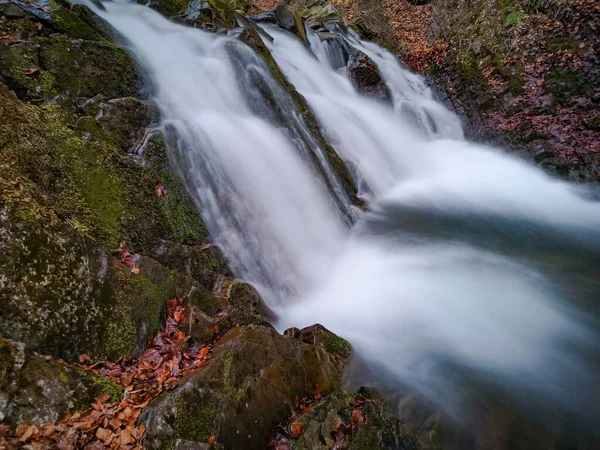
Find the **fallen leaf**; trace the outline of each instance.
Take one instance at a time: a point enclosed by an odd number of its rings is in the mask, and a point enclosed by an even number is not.
[[[31,67],[33,68],[24,69],[23,71],[25,75],[30,75],[35,73],[39,71],[39,68]]]
[[[96,434],[95,434],[97,438],[105,442],[109,442],[112,438],[113,437],[113,433],[111,431],[101,427],[97,429]]]
[[[304,424],[300,422],[294,422],[291,424],[290,431],[290,437],[293,439],[298,439],[302,433],[304,426]]]
[[[19,439],[20,442],[25,442],[35,434],[39,432],[39,430],[36,425],[31,425],[27,427],[27,428],[24,432]]]
[[[363,413],[359,410],[353,410],[352,413],[352,420],[354,425],[358,425],[362,424],[365,420]]]
[[[215,443],[216,439],[214,435],[212,436],[208,439],[208,443],[209,445],[213,445]]]

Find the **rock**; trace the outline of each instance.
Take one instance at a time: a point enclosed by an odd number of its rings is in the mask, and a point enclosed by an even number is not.
[[[116,141],[122,150],[127,153],[137,144],[142,140],[149,126],[153,124],[157,124],[159,119],[159,113],[156,107],[131,97],[110,100],[99,105],[99,110],[96,121],[99,126],[110,134]]]
[[[587,129],[591,130],[600,131],[600,115],[598,115],[584,120],[584,124]]]
[[[23,421],[33,424],[53,423],[66,413],[88,408],[96,396],[106,392],[119,398],[122,394],[120,387],[101,375],[92,374],[68,365],[63,362],[37,354],[23,344],[0,338],[0,414],[5,422],[14,428]]]
[[[318,123],[315,116],[308,106],[304,97],[297,92],[294,86],[287,81],[276,64],[271,54],[262,41],[256,30],[249,28],[245,28],[240,35],[239,39],[253,49],[265,62],[273,77],[289,95],[293,103],[290,108],[296,107],[312,136],[306,143],[310,147],[318,144],[324,153],[327,160],[331,168],[336,175],[345,192],[350,198],[351,202],[356,206],[363,207],[365,203],[358,197],[357,189],[349,172],[344,162],[331,146],[327,143],[322,134]],[[330,183],[322,168],[319,158],[313,158],[316,167],[323,173],[323,179],[328,183]],[[353,218],[347,217],[348,221],[351,222]]]
[[[35,17],[23,9],[16,3],[7,2],[0,4],[0,14],[10,20],[19,19],[33,18]]]
[[[365,53],[357,53],[352,55],[348,65],[348,74],[351,81],[355,87],[360,93],[377,99],[391,102],[391,94],[385,82],[379,73],[376,65]]]
[[[324,0],[286,0],[285,2],[293,11],[297,12],[299,16],[305,19],[312,19],[321,23],[328,22],[344,23],[344,19],[338,10],[330,3]]]
[[[264,302],[256,290],[250,285],[246,283],[238,282],[231,287],[229,302],[234,309],[233,318],[237,323],[244,324],[250,324],[252,323],[266,325],[276,320],[276,316],[268,307]]]
[[[312,346],[278,334],[271,326],[249,325],[231,329],[215,346],[211,362],[182,381],[176,389],[164,395],[147,407],[140,419],[148,425],[145,444],[148,449],[164,448],[179,440],[194,442],[207,442],[210,436],[215,435],[217,443],[225,448],[263,449],[269,441],[274,426],[292,414],[295,396],[313,396],[315,383],[319,384],[321,392],[326,394],[337,388],[342,370],[347,358],[328,353],[322,346]]]
[[[212,245],[206,246],[198,246],[192,247],[165,240],[160,240],[150,253],[150,256],[169,268],[198,281],[203,288],[209,291],[214,290],[220,275],[231,276],[227,264],[218,248]]]
[[[61,92],[65,92],[74,97],[85,97],[89,98],[101,94],[108,98],[135,96],[141,87],[137,68],[128,54],[123,50],[111,44],[99,41],[87,41],[75,40],[63,35],[54,35],[49,37],[36,39],[36,44],[40,45],[39,54],[39,65],[54,78],[54,88]]]
[[[331,448],[336,448],[336,437],[343,447],[350,450],[411,450],[417,448],[399,420],[390,416],[386,411],[385,401],[374,391],[362,387],[357,394],[350,394],[343,391],[338,391],[328,396],[314,406],[310,412],[296,419],[302,432],[298,439],[289,441],[293,450],[325,450]]]

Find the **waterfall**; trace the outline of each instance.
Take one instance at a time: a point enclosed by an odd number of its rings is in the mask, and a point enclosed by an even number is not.
[[[356,179],[372,208],[349,230],[350,205],[284,90],[276,85],[263,61],[244,44],[231,37],[219,36],[170,22],[152,10],[139,5],[106,3],[106,11],[96,11],[125,37],[127,46],[147,73],[168,139],[169,155],[199,207],[215,242],[222,248],[237,276],[254,284],[279,317],[278,327],[309,325],[318,322],[351,341],[359,357],[439,402],[451,366],[490,377],[494,384],[555,409],[559,405],[588,417],[600,417],[598,404],[588,400],[598,393],[598,312],[600,236],[600,207],[584,189],[552,178],[530,165],[496,149],[464,142],[459,119],[438,102],[421,78],[409,72],[388,52],[351,34],[333,30],[337,39],[323,42],[308,29],[310,47],[286,32],[265,24],[264,29],[273,39],[264,39],[284,74],[313,108],[327,140],[355,173]],[[392,96],[388,103],[361,96],[349,81],[343,51],[365,52],[377,66]],[[274,117],[274,110],[287,113]]]

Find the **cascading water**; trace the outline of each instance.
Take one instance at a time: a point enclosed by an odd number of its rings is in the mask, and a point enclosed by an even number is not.
[[[375,61],[392,94],[393,107],[359,95],[346,77],[343,55],[310,33],[310,52],[298,39],[272,26],[264,27],[274,40],[265,39],[281,69],[314,110],[328,140],[365,184],[363,194],[372,201],[372,208],[349,233],[343,218],[352,213],[317,145],[306,136],[306,128],[286,96],[270,76],[263,62],[246,46],[230,37],[218,36],[174,24],[144,6],[110,3],[99,13],[119,31],[150,77],[168,136],[170,156],[198,204],[216,243],[223,249],[237,275],[255,284],[271,307],[279,314],[281,327],[319,323],[350,339],[359,355],[404,383],[438,400],[446,370],[452,367],[484,374],[518,395],[535,396],[553,407],[559,404],[593,419],[599,407],[586,399],[598,394],[598,376],[590,361],[598,362],[598,330],[596,298],[599,292],[600,206],[568,184],[553,179],[531,166],[495,150],[463,142],[459,119],[435,101],[422,80],[404,69],[389,53],[350,34],[337,36],[350,48],[364,52]],[[274,116],[274,109],[291,114]]]

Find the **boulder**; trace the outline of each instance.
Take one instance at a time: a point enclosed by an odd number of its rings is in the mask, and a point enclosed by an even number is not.
[[[364,53],[358,52],[352,55],[347,68],[348,72],[349,78],[359,93],[381,100],[391,102],[392,100],[390,91],[380,74],[375,63]]]
[[[53,423],[66,413],[88,408],[96,396],[106,392],[112,396],[113,401],[121,399],[122,389],[107,378],[66,364],[61,361],[37,354],[23,344],[0,338],[0,421],[14,427],[24,421],[31,424]]]
[[[413,440],[399,420],[389,415],[386,411],[386,404],[382,397],[373,390],[362,388],[357,392],[352,394],[342,391],[338,391],[328,396],[313,406],[311,411],[288,424],[286,428],[289,436],[295,437],[299,430],[302,430],[296,439],[290,439],[290,447],[294,450],[326,450],[332,448],[342,448],[350,450],[412,450],[418,448]]]
[[[329,352],[322,345],[310,345],[291,337],[279,335],[271,326],[264,324],[232,327],[215,345],[211,362],[182,381],[176,389],[160,397],[148,406],[140,418],[147,426],[145,445],[149,449],[170,448],[177,442],[206,442],[214,435],[218,444],[227,449],[263,449],[269,441],[275,425],[293,414],[296,396],[314,396],[316,383],[324,394],[337,390],[342,370],[349,357]]]

